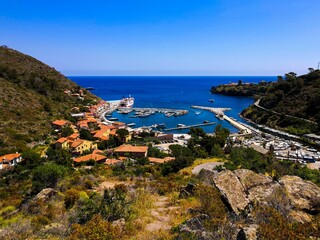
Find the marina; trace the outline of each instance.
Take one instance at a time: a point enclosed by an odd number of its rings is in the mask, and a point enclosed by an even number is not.
[[[181,116],[187,114],[188,114],[188,110],[181,110],[162,108],[132,108],[133,111],[135,111],[135,116],[129,116],[132,117],[147,117],[152,115],[156,113],[161,113],[165,115],[166,117],[170,117],[175,116],[173,117]]]

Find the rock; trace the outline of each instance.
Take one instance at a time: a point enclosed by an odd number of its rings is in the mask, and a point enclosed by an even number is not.
[[[316,215],[320,213],[320,188],[315,184],[311,182],[302,180],[300,177],[294,176],[283,176],[279,182],[283,187],[288,197],[293,208],[293,211],[291,211],[290,215],[294,220],[302,222],[309,222],[312,220],[309,215],[310,214]]]
[[[270,197],[274,195],[276,189],[277,189],[281,188],[280,184],[276,182],[274,182],[266,185],[262,185],[253,187],[249,190],[248,191],[248,199],[253,203],[256,205],[263,205],[261,204],[269,205],[269,203],[268,201]]]
[[[214,177],[218,175],[219,172],[214,170],[201,169],[201,170],[198,175],[198,178],[203,182],[210,185],[214,185]]]
[[[272,178],[270,177],[268,177],[262,174],[258,174],[250,170],[244,169],[237,169],[239,170],[235,170],[234,173],[239,179],[245,189],[248,190],[256,186],[265,185],[273,182]]]
[[[257,233],[258,225],[253,224],[242,228],[239,232],[237,236],[237,240],[256,240],[257,238]]]
[[[246,190],[241,183],[238,178],[232,171],[228,170],[221,172],[215,176],[213,177],[214,183],[214,184],[219,190],[222,196],[224,201],[229,208],[238,215],[239,215],[244,212],[247,208],[249,204],[249,201],[247,197]]]
[[[302,180],[300,177],[294,176],[283,176],[280,180],[280,184],[283,185],[284,189],[285,189],[292,204],[296,209],[304,210],[315,211],[319,212],[320,204],[320,188],[315,184],[311,182]]]
[[[119,229],[124,230],[125,226],[126,223],[124,218],[121,218],[117,220],[112,222],[112,225],[115,226],[119,227]]]
[[[213,239],[212,234],[205,230],[203,223],[204,221],[209,219],[209,215],[202,214],[202,215],[192,218],[188,220],[183,224],[179,225],[178,230],[179,228],[179,233],[178,240],[189,239],[189,238],[194,239],[205,240],[209,240]]]
[[[35,200],[42,200],[44,201],[49,199],[58,193],[57,192],[55,189],[51,188],[45,188],[34,197]]]

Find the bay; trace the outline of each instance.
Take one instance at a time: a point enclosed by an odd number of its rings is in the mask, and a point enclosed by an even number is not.
[[[232,132],[238,132],[235,128],[227,122],[219,120],[210,112],[191,108],[192,105],[231,108],[231,110],[226,112],[227,115],[240,121],[245,122],[239,115],[242,110],[250,105],[254,102],[253,98],[243,97],[236,97],[211,94],[210,90],[212,86],[233,82],[237,82],[241,79],[244,82],[256,83],[262,80],[268,81],[276,81],[276,76],[214,76],[198,77],[194,76],[186,77],[166,77],[144,76],[140,77],[112,76],[73,76],[68,77],[83,87],[93,87],[92,93],[105,100],[119,100],[123,97],[130,95],[135,98],[135,102],[134,107],[167,108],[186,110],[190,112],[183,116],[166,118],[163,114],[156,114],[146,118],[130,118],[129,116],[134,114],[125,115],[114,112],[111,116],[118,118],[120,122],[132,123],[136,123],[136,127],[149,126],[154,124],[165,123],[168,128],[172,128],[180,124],[190,125],[199,124],[206,120],[211,122],[215,122],[227,128]],[[216,125],[201,127],[208,133],[212,133]],[[190,130],[178,130],[173,132],[185,133]],[[214,99],[214,102],[209,102],[209,99]],[[201,111],[200,115],[195,113]]]

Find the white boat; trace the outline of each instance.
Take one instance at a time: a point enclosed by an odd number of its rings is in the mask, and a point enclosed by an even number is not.
[[[202,113],[200,111],[196,111],[195,114],[198,115]]]
[[[181,124],[177,124],[177,127],[180,128],[185,127],[187,125]]]
[[[132,108],[133,104],[134,106],[134,101],[135,99],[129,95],[129,97],[123,97],[118,108]]]
[[[127,126],[129,127],[137,125],[134,123],[128,123]]]
[[[214,102],[216,100],[213,99],[209,99],[209,102]]]

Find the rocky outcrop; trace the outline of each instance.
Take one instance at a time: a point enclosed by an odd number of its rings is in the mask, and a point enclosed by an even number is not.
[[[320,207],[320,191],[319,187],[315,184],[314,183],[302,180],[300,177],[294,176],[284,176],[279,181],[285,190],[291,202],[292,206],[296,209],[301,210],[305,210],[311,212],[319,213]]]
[[[312,219],[312,215],[318,214],[320,211],[320,188],[311,182],[305,181],[296,176],[283,176],[278,183],[273,181],[271,177],[266,176],[262,174],[258,174],[250,170],[242,169],[233,171],[227,170],[218,173],[214,172],[210,175],[207,171],[205,175],[211,177],[214,186],[215,186],[219,189],[222,198],[231,211],[238,215],[245,215],[250,212],[251,206],[258,205],[268,205],[284,211],[293,219],[300,222],[310,222]]]
[[[34,200],[42,200],[44,201],[49,199],[58,193],[57,192],[55,189],[51,188],[45,188],[34,197]]]
[[[240,229],[240,230],[237,236],[237,240],[255,240],[257,239],[257,235],[258,225],[254,224],[251,225],[247,226],[246,226]]]
[[[226,203],[227,207],[238,215],[239,215],[245,211],[248,206],[249,202],[248,198],[247,197],[246,190],[243,186],[243,185],[239,180],[237,176],[231,171],[229,170],[225,170],[213,177],[214,183],[215,186],[219,189],[222,196],[224,202]]]

